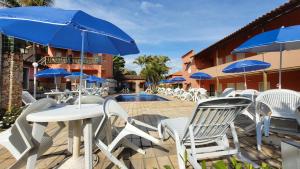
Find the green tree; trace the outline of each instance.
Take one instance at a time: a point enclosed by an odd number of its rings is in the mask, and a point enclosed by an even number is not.
[[[133,70],[130,70],[125,68],[124,73],[124,75],[137,75],[137,72]]]
[[[151,55],[147,56],[144,55],[142,56],[137,57],[133,63],[138,65],[141,66],[142,70],[141,69],[140,75],[145,78],[148,82],[152,82],[155,85],[157,85],[160,80],[164,78],[164,74],[165,76],[168,72],[169,68],[166,64],[170,60],[169,57],[165,56],[155,56]]]
[[[113,56],[113,75],[116,80],[119,81],[122,79],[125,68],[125,61],[123,57],[121,56]]]
[[[5,0],[3,1],[9,5],[9,6],[13,7],[28,6],[52,6],[54,2],[54,0]]]

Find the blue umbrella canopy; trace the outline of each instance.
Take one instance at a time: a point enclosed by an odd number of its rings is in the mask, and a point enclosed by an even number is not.
[[[243,53],[250,52],[254,53],[265,52],[279,51],[280,52],[280,56],[279,77],[279,89],[281,89],[282,77],[281,79],[282,61],[282,51],[285,50],[299,49],[300,47],[300,25],[294,25],[296,26],[283,27],[273,30],[261,33],[248,40],[238,47],[239,48],[234,49],[232,53]]]
[[[82,51],[81,40],[82,42],[82,32],[85,32],[84,41],[84,51],[94,53],[105,53],[117,55],[123,55],[140,53],[134,40],[122,30],[113,24],[104,20],[96,18],[80,10],[67,10],[49,7],[19,7],[17,8],[6,8],[0,9],[0,31],[4,34],[25,40],[31,41],[39,44],[53,46],[53,47],[69,49],[78,51]]]
[[[185,81],[186,81],[186,79],[182,77],[175,77],[171,79],[171,82],[175,83],[179,83]]]
[[[35,76],[38,78],[54,78],[55,88],[56,86],[56,92],[58,89],[56,79],[58,77],[63,77],[69,75],[70,75],[72,74],[68,72],[64,69],[60,68],[50,68],[48,69],[47,69],[37,72]]]
[[[207,80],[212,78],[213,77],[208,74],[202,72],[198,72],[193,74],[189,77],[191,78],[199,80]]]
[[[222,72],[227,73],[239,73],[243,72],[244,74],[244,81],[245,89],[247,89],[247,83],[245,72],[253,71],[258,70],[269,68],[271,65],[271,64],[266,62],[255,60],[243,60],[236,62],[232,64],[231,64],[223,69]]]
[[[258,70],[269,68],[272,65],[269,63],[257,60],[241,60],[243,61],[234,62],[236,63],[231,64],[222,70],[222,72],[227,73],[237,73],[253,71]]]
[[[89,76],[87,74],[79,72],[72,72],[71,75],[65,76],[64,78],[75,80],[80,78],[81,74],[83,78],[87,78]]]
[[[80,71],[82,74],[82,69],[84,54],[84,52],[99,53],[104,53],[116,55],[120,55],[135,54],[139,52],[135,42],[132,38],[119,28],[111,23],[101,19],[96,18],[80,10],[66,10],[48,7],[21,7],[17,8],[6,8],[0,9],[0,32],[4,34],[25,40],[31,41],[35,43],[61,48],[70,49],[78,51],[81,51]],[[82,76],[80,77],[79,100],[79,108],[81,104],[81,92]]]
[[[295,25],[297,26],[283,27],[277,29],[261,33],[251,38],[239,46],[238,48],[234,49],[232,53],[240,53],[253,52],[251,53],[267,52],[278,51],[283,50],[298,49],[300,48],[300,25]]]
[[[106,79],[95,76],[88,76],[86,79],[87,82],[90,83],[103,83],[106,81],[104,80]]]
[[[69,75],[71,75],[71,73],[70,73],[64,69],[60,68],[50,68],[48,69],[47,69],[37,72],[36,77],[41,78],[48,78],[63,77]]]

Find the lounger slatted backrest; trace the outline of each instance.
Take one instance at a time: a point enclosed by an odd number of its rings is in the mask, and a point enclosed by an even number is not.
[[[226,133],[229,126],[240,113],[251,104],[251,100],[244,98],[240,98],[236,97],[234,98],[218,98],[205,101],[199,103],[190,120],[185,130],[185,134],[183,138],[183,142],[189,142],[190,138],[189,129],[192,126],[195,141],[200,142],[206,142],[210,140],[213,141],[217,138],[223,137]]]
[[[261,110],[260,108],[261,104],[267,105],[272,114],[271,115],[272,117],[276,117],[287,118],[296,119],[296,111],[297,107],[300,103],[300,94],[297,92],[291,90],[283,89],[272,89],[274,90],[269,90],[262,93],[256,98],[257,108],[260,113],[269,113],[267,112],[263,112],[262,108]]]

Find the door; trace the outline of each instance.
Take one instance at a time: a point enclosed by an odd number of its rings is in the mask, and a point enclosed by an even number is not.
[[[214,96],[215,94],[215,85],[214,84],[210,84],[209,87],[209,94],[210,96]]]

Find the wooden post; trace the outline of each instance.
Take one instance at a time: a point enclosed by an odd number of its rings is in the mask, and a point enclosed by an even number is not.
[[[263,71],[263,89],[264,91],[268,90],[268,84],[267,81],[268,83],[267,78],[267,72]]]
[[[216,69],[217,73],[216,80],[216,87],[215,96],[216,96],[220,95],[218,94],[221,93],[220,84],[219,85],[218,71],[219,62],[218,57],[218,50],[217,48],[216,55],[216,64],[217,68]]]

